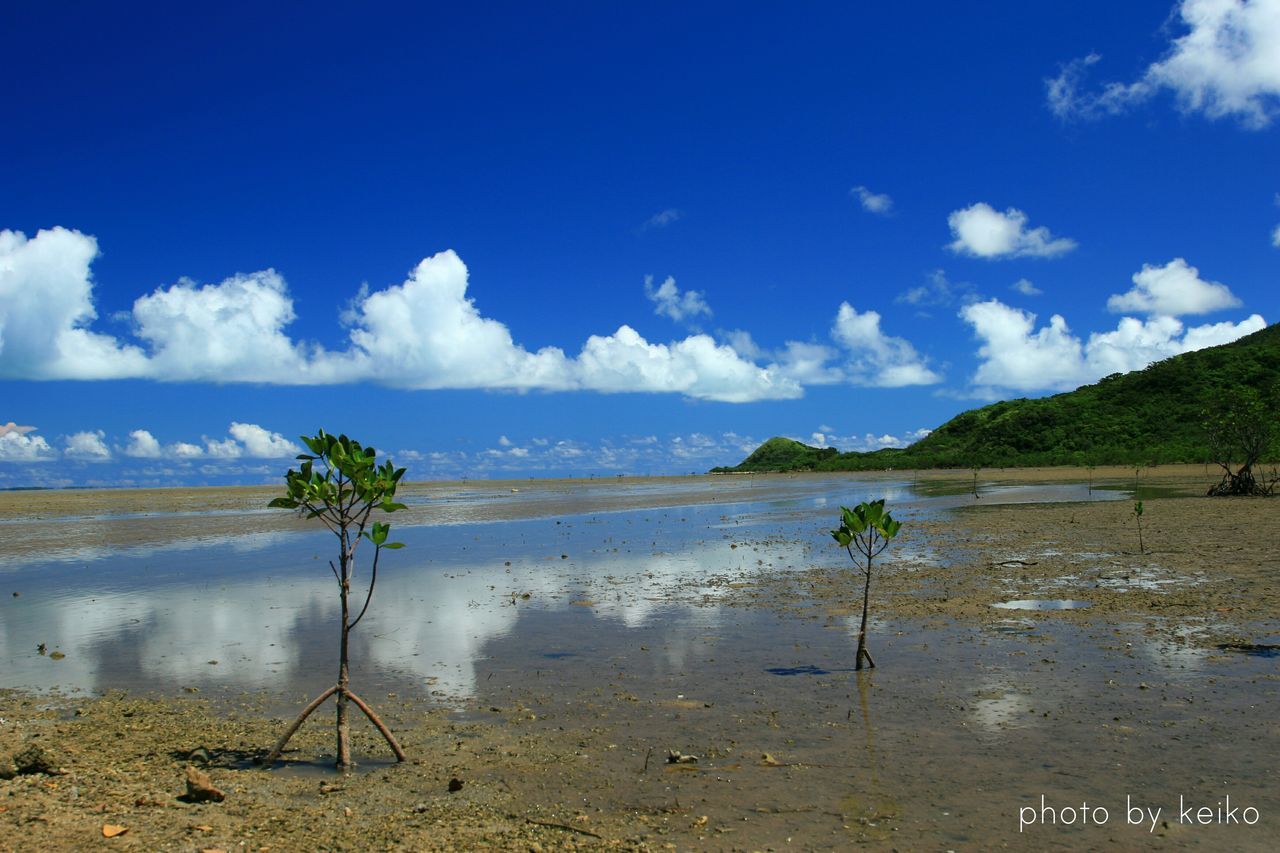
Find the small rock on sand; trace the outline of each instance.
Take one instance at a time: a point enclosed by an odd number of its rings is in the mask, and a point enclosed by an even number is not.
[[[186,794],[181,798],[190,803],[215,802],[224,801],[225,793],[213,785],[209,775],[191,766],[187,766],[186,771]]]
[[[18,775],[41,774],[55,774],[56,770],[53,761],[41,747],[35,745],[31,745],[13,755],[13,765]]]

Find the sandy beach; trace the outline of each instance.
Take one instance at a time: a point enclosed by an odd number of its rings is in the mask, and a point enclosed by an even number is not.
[[[0,810],[0,849],[286,850],[449,849],[995,849],[1270,849],[1280,823],[1277,653],[1280,649],[1280,501],[1200,497],[1217,475],[1200,465],[1137,471],[1142,543],[1133,507],[1134,469],[982,471],[973,497],[971,472],[895,472],[849,479],[852,494],[894,483],[922,499],[902,499],[903,533],[875,564],[869,645],[878,667],[852,671],[860,577],[824,532],[838,522],[826,479],[808,475],[414,485],[400,527],[445,523],[439,535],[529,529],[527,553],[475,552],[493,574],[468,579],[450,562],[449,581],[468,584],[461,607],[491,608],[515,625],[476,642],[466,680],[381,671],[368,698],[396,732],[411,760],[396,766],[371,726],[355,730],[360,769],[345,777],[332,772],[332,711],[311,719],[274,770],[252,765],[307,697],[301,688],[215,691],[183,674],[164,689],[4,690],[0,700]],[[190,539],[294,532],[296,519],[259,510],[275,488],[188,492],[179,506],[169,491],[29,492],[0,494],[0,521],[24,532],[6,545],[5,619],[37,604],[41,592],[24,588],[26,561],[85,535],[107,553]],[[204,769],[226,800],[196,805],[180,799],[186,767]],[[675,544],[701,548],[697,572],[654,569]],[[10,653],[51,668],[58,663],[10,638]],[[1065,485],[1076,499],[1039,502],[1037,489]],[[51,772],[15,773],[36,747]],[[742,524],[735,508],[768,502],[769,510]],[[371,606],[394,610],[393,587]]]

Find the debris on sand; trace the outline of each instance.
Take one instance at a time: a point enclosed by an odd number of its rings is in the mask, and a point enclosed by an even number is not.
[[[186,771],[186,792],[180,799],[190,803],[221,802],[225,799],[225,793],[213,785],[212,781],[208,774],[192,766],[187,766]]]

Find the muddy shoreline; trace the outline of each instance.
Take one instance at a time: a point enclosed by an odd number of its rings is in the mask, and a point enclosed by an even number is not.
[[[489,642],[475,693],[459,707],[432,706],[407,691],[366,696],[398,735],[411,761],[394,766],[373,729],[361,723],[354,734],[362,769],[347,778],[331,773],[331,711],[304,725],[279,767],[267,771],[250,765],[287,724],[278,695],[247,693],[231,701],[187,693],[172,696],[0,694],[0,761],[38,745],[56,771],[0,779],[0,850],[78,849],[99,844],[146,850],[259,849],[840,849],[981,849],[1028,844],[1037,848],[1269,849],[1280,823],[1280,728],[1274,713],[1280,680],[1272,650],[1280,641],[1280,500],[1195,498],[1216,476],[1197,467],[1143,469],[1143,547],[1129,501],[987,505],[981,497],[936,517],[911,518],[874,576],[870,646],[880,666],[861,675],[851,671],[854,571],[832,551],[797,548],[796,567],[763,566],[661,588],[662,603],[712,607],[728,615],[677,638],[645,624],[580,648],[555,650],[566,623],[538,613],[548,650],[532,673],[503,662],[520,659],[508,638]],[[152,494],[77,501],[81,493],[60,493],[39,506],[43,518],[147,511]],[[1129,471],[982,472],[980,483],[1096,478],[1100,487],[1133,480]],[[1224,798],[1257,811],[1257,824],[1181,821],[1180,804],[1217,808]],[[201,766],[228,796],[219,804],[180,801],[187,765]],[[521,484],[485,488],[545,489],[540,510],[582,502],[577,484]],[[1081,601],[1088,608],[1002,611],[991,604],[1011,601]],[[779,543],[740,537],[732,543],[734,558],[767,553]],[[1162,810],[1150,827],[1128,824],[1126,803]],[[719,478],[728,490],[772,488],[767,479]],[[1032,807],[1054,809],[1055,825],[1023,821]],[[916,475],[961,490],[965,473]],[[251,507],[263,490],[246,490],[220,508]],[[665,498],[620,496],[618,505],[664,505]],[[580,597],[584,620],[596,603]],[[104,826],[127,829],[105,841]],[[1085,801],[1093,823],[1078,820]]]

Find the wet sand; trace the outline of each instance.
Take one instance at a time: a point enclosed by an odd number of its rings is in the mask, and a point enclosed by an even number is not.
[[[361,771],[344,778],[323,768],[331,745],[331,711],[304,725],[281,767],[267,772],[249,766],[306,698],[252,692],[237,696],[89,696],[0,695],[0,759],[39,744],[62,772],[0,781],[0,850],[75,849],[102,842],[103,825],[128,827],[109,844],[138,849],[563,849],[577,846],[646,849],[990,849],[1008,845],[1044,849],[1271,849],[1280,818],[1277,646],[1280,642],[1280,501],[1200,498],[1215,474],[1198,467],[1141,471],[1143,547],[1130,501],[1002,504],[965,495],[969,472],[913,475],[957,499],[954,510],[903,516],[904,531],[875,566],[870,643],[878,668],[852,672],[858,577],[838,549],[755,528],[736,533],[729,517],[718,548],[723,569],[696,578],[623,576],[539,592],[573,598],[570,607],[543,611],[500,588],[522,612],[522,634],[492,637],[478,660],[474,690],[461,702],[430,703],[407,688],[366,695],[397,733],[412,761],[396,766],[369,726],[356,727]],[[675,498],[694,478],[617,484],[556,483],[469,484],[467,488],[535,497],[527,502],[461,503],[476,518],[535,517],[598,507],[680,506],[766,492],[805,494],[806,477],[717,477]],[[164,494],[46,493],[42,518],[91,519],[105,514],[173,511]],[[705,610],[716,619],[638,622],[627,630],[591,633],[592,619],[616,596],[619,601]],[[1132,486],[1133,470],[980,472],[979,495],[994,485],[1063,481]],[[193,806],[179,801],[184,766],[206,760],[226,802]],[[1057,610],[997,609],[993,603],[1078,600],[1089,607]],[[833,510],[797,505],[795,517],[824,528],[835,523]],[[261,491],[218,496],[219,508],[252,507]],[[421,487],[424,499],[447,500],[452,486]],[[162,530],[183,526],[161,515],[153,522]]]

